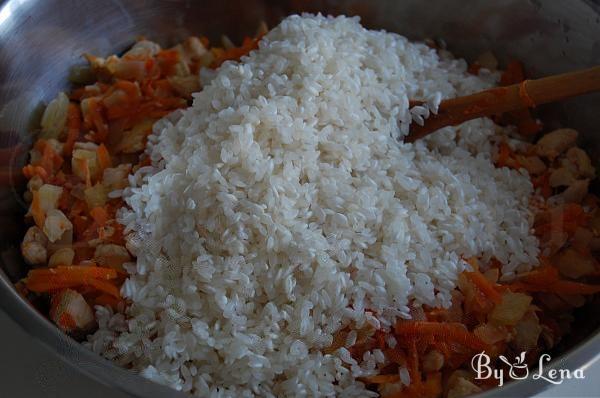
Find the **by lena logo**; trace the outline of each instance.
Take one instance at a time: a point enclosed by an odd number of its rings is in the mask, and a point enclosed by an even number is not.
[[[528,378],[530,375],[530,371],[529,367],[525,361],[525,352],[523,352],[512,361],[508,360],[505,356],[501,355],[498,358],[508,367],[508,373],[503,369],[498,369],[491,366],[491,358],[483,351],[473,357],[471,363],[472,368],[476,374],[475,379],[480,380],[493,378],[498,382],[498,386],[503,386],[505,379],[519,380]],[[545,366],[551,359],[550,355],[546,354],[542,354],[539,359],[537,369],[532,369],[531,378],[535,380],[541,379],[556,385],[561,384],[566,379],[585,379],[583,369],[577,369],[573,371],[567,369],[545,368]]]

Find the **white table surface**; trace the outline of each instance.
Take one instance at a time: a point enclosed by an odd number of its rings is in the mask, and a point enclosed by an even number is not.
[[[128,398],[128,396],[111,390],[81,374],[72,368],[58,360],[51,351],[30,338],[13,321],[0,311],[0,397],[7,398]],[[597,363],[585,372],[586,380],[567,380],[562,385],[554,387],[534,398],[550,397],[554,398],[563,397],[600,397],[600,364]]]

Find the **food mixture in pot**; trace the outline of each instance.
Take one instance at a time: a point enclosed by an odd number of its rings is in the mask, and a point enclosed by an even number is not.
[[[473,355],[484,351],[495,360],[526,353],[526,361],[535,361],[570,332],[573,311],[600,291],[597,252],[600,248],[600,215],[598,197],[588,191],[596,172],[587,153],[576,145],[578,132],[568,128],[548,131],[526,111],[445,128],[413,144],[401,142],[413,123],[423,123],[442,101],[498,85],[514,84],[525,78],[521,64],[513,62],[503,71],[489,52],[470,65],[433,43],[415,43],[393,33],[365,30],[354,17],[290,16],[269,32],[264,27],[237,47],[225,36],[221,47],[212,47],[207,39],[192,37],[169,50],[142,39],[123,55],[104,58],[86,55],[91,67],[74,72],[75,86],[48,104],[26,168],[29,229],[20,248],[32,271],[17,285],[22,293],[45,309],[53,323],[98,353],[157,382],[197,396],[302,396],[463,397],[495,386],[496,380],[476,380],[469,364]]]

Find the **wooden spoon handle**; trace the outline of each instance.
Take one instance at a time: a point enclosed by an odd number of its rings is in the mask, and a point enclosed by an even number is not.
[[[526,80],[518,84],[502,87],[497,87],[466,96],[445,100],[440,103],[437,115],[431,115],[425,122],[424,127],[416,124],[411,124],[410,132],[404,141],[413,142],[443,127],[460,124],[471,119],[494,115],[526,108],[531,108],[541,104],[558,101],[563,99],[596,91],[600,91],[600,65],[589,69],[532,80]]]

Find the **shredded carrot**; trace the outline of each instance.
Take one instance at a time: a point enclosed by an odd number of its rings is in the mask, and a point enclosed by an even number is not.
[[[411,382],[411,386],[414,388],[419,389],[421,385],[422,381],[421,374],[419,370],[419,358],[416,344],[416,340],[412,340],[409,345],[408,365],[408,369],[410,376]]]
[[[57,292],[62,289],[69,288],[75,288],[79,286],[84,286],[89,284],[89,281],[93,278],[73,278],[67,281],[65,280],[57,280],[57,278],[52,277],[48,277],[43,280],[36,280],[26,281],[26,286],[29,291],[39,293],[50,293]]]
[[[111,161],[110,154],[104,144],[100,144],[97,150],[97,156],[101,171],[102,170],[111,167]]]
[[[397,374],[384,374],[380,375],[373,375],[375,376],[362,377],[361,379],[364,383],[369,384],[379,384],[394,383],[399,381],[399,375]]]
[[[134,101],[139,99],[141,95],[140,88],[138,83],[125,80],[117,80],[114,84],[114,88],[124,91],[127,95],[129,99]]]
[[[87,207],[87,203],[83,200],[77,199],[72,203],[69,213],[69,218],[71,218],[77,215],[84,213]]]
[[[95,222],[100,226],[104,226],[108,220],[109,218],[107,211],[103,208],[101,207],[96,207],[90,210],[90,214]]]
[[[377,330],[376,332],[375,330],[374,336],[373,336],[376,342],[376,347],[380,349],[386,348],[384,347],[386,346],[385,339],[385,335],[383,331],[381,330]]]
[[[394,347],[396,348],[388,348],[384,350],[384,353],[387,359],[394,363],[398,364],[399,365],[404,365],[407,363],[407,359],[405,353],[398,347]]]
[[[117,277],[117,273],[115,269],[106,267],[73,265],[71,266],[59,266],[51,268],[41,268],[30,270],[28,274],[27,280],[30,281],[39,279],[43,279],[47,277],[56,277],[57,280],[62,279],[68,280],[72,278],[76,279],[82,277],[89,278],[104,279],[109,280]]]
[[[48,178],[48,174],[45,169],[39,166],[36,166],[32,164],[27,164],[29,165],[24,166],[22,172],[23,170],[23,175],[28,179],[30,179],[37,175],[38,176],[45,182]]]
[[[79,136],[81,129],[81,113],[79,108],[80,107],[73,103],[69,103],[67,117],[67,137],[65,142],[63,146],[63,154],[70,157],[75,143]]]
[[[498,157],[496,162],[498,167],[504,167],[510,155],[510,149],[506,143],[503,142],[499,144],[499,152]]]
[[[123,117],[135,112],[142,99],[140,85],[136,82],[132,82],[125,80],[117,80],[117,82],[107,91],[103,97],[102,102],[106,110],[106,116],[108,120],[112,120]]]
[[[444,308],[432,308],[425,311],[426,316],[427,320],[434,321],[432,320],[437,320],[441,319],[448,314],[448,310]]]
[[[86,121],[88,125],[95,129],[95,133],[93,136],[94,141],[99,142],[104,142],[108,135],[108,127],[102,115],[102,109],[101,104],[99,100],[95,98],[90,98],[88,104],[88,114],[83,116]]]
[[[533,186],[536,188],[540,188],[541,193],[544,198],[547,199],[552,195],[552,188],[551,188],[549,179],[550,175],[550,171],[547,171],[538,177],[533,179],[532,180]]]
[[[468,65],[467,72],[474,75],[478,75],[479,72],[481,68],[481,65],[476,61]]]
[[[41,207],[41,203],[39,191],[32,191],[32,200],[30,208],[31,215],[32,215],[36,225],[40,228],[43,228],[45,219],[45,213]]]
[[[578,228],[586,225],[590,217],[585,211],[581,205],[573,203],[569,203],[564,205],[561,212],[557,218],[553,219],[546,223],[538,225],[535,225],[535,231],[537,235],[541,235],[558,231],[567,233],[568,235],[572,236]]]
[[[425,381],[419,398],[423,398],[427,397],[433,398],[441,396],[442,392],[442,374],[439,372],[433,372],[435,373],[430,373],[426,375]]]
[[[172,96],[174,92],[171,83],[166,79],[160,79],[152,82],[153,91],[153,95],[158,98],[163,98]]]
[[[212,68],[216,68],[220,66],[223,62],[230,60],[239,60],[243,56],[248,54],[254,49],[258,48],[258,44],[263,35],[258,36],[260,37],[255,38],[245,37],[241,46],[223,50],[224,49],[212,49],[215,59],[211,65]]]
[[[87,302],[110,305],[114,308],[121,302],[119,289],[128,274],[95,265],[95,247],[90,241],[125,245],[124,227],[115,220],[115,211],[125,205],[121,199],[110,199],[104,206],[91,208],[84,199],[85,189],[97,183],[108,189],[107,183],[102,179],[103,171],[115,164],[132,164],[137,162],[137,166],[145,166],[151,160],[139,157],[141,151],[138,136],[150,134],[152,124],[176,109],[188,106],[188,94],[182,94],[182,88],[172,82],[175,76],[194,78],[201,66],[210,61],[197,55],[195,49],[187,49],[187,42],[182,45],[153,54],[130,53],[113,59],[115,68],[98,68],[96,75],[101,80],[71,90],[66,115],[66,133],[55,138],[62,143],[62,150],[55,150],[54,142],[40,138],[35,142],[30,163],[22,169],[23,176],[29,179],[39,177],[43,182],[64,188],[56,208],[65,214],[73,226],[73,240],[70,246],[74,252],[73,262],[79,266],[60,266],[50,269],[34,269],[19,283],[27,293],[57,293],[67,288],[78,290]],[[246,38],[240,47],[228,50],[214,50],[224,57],[217,60],[218,65],[226,59],[237,59],[257,47],[259,38]],[[31,186],[32,201],[29,213],[38,227],[43,228],[46,216],[40,194]],[[73,158],[74,148],[80,144],[89,150],[89,140],[99,144],[96,150],[97,163],[81,157]],[[53,319],[65,329],[71,328],[71,319]],[[0,181],[7,181],[10,176],[0,166]],[[383,332],[379,332],[378,345],[384,346]],[[99,59],[87,54],[88,62],[94,63]],[[199,39],[207,49],[209,40],[204,37]],[[8,152],[0,148],[0,162]],[[129,133],[135,140],[124,140]]]
[[[588,284],[565,280],[558,280],[549,284],[536,284],[517,282],[511,284],[511,288],[515,290],[529,292],[543,292],[568,295],[588,295],[595,294],[600,292],[600,285],[594,285]]]
[[[424,321],[398,321],[394,327],[394,332],[399,336],[406,338],[413,338],[417,339],[424,336],[431,336],[438,339],[446,340],[466,346],[473,349],[485,349],[487,345],[474,335],[465,329],[464,325],[455,322],[447,323]]]
[[[499,150],[498,157],[496,161],[496,167],[507,167],[515,169],[521,168],[521,164],[519,162],[515,157],[514,153],[507,143],[501,142],[499,145]]]
[[[546,285],[554,283],[559,280],[560,277],[558,269],[546,263],[544,259],[541,259],[542,264],[538,268],[531,272],[522,276],[522,279],[527,283],[539,285]]]
[[[118,288],[113,284],[107,281],[99,279],[90,279],[88,284],[101,291],[118,299],[120,299],[120,293]]]
[[[442,341],[435,341],[432,345],[435,349],[442,353],[445,358],[450,358],[453,353],[451,348],[449,347],[452,345]]]
[[[34,148],[41,155],[37,160],[24,167],[22,171],[26,178],[31,178],[36,175],[40,176],[45,182],[60,169],[64,161],[63,159],[45,139],[40,139],[34,144]]]
[[[500,303],[502,299],[501,294],[497,291],[495,286],[479,271],[474,271],[472,272],[465,272],[466,275],[481,292],[485,294],[490,300],[496,304]]]
[[[27,289],[33,292],[41,293],[46,292],[55,292],[61,289],[68,288],[75,288],[85,286],[90,286],[100,291],[118,298],[120,297],[118,288],[108,280],[116,278],[117,274],[114,269],[92,266],[63,266],[50,269],[42,269],[30,271],[25,281]]]
[[[545,292],[568,295],[579,294],[585,295],[594,294],[600,292],[600,285],[593,285],[561,279],[560,274],[557,268],[551,265],[545,257],[540,257],[541,266],[535,270],[522,276],[519,280],[507,286],[512,290],[531,292]]]
[[[157,53],[156,58],[163,75],[169,75],[173,73],[172,69],[180,60],[180,53],[175,49],[170,49],[168,50],[163,50]]]
[[[63,313],[62,313],[59,320],[58,321],[59,326],[67,330],[71,330],[76,328],[76,323],[73,317],[69,313],[65,312]]]
[[[83,171],[84,176],[84,180],[87,187],[91,187],[92,186],[91,179],[91,174],[90,172],[88,159],[76,158],[74,158],[74,162],[77,168]]]
[[[63,162],[62,157],[54,149],[49,143],[43,140],[38,140],[38,143],[43,142],[44,144],[41,150],[42,156],[39,161],[39,165],[46,170],[48,174],[52,175],[59,170]]]
[[[564,230],[570,235],[574,234],[577,229],[581,226],[585,225],[589,219],[589,217],[581,205],[573,203],[570,203],[565,205],[563,213]]]
[[[94,304],[97,305],[106,306],[110,307],[114,310],[116,310],[118,305],[121,301],[113,295],[106,293],[102,293],[94,299]]]
[[[501,75],[500,84],[503,86],[519,83],[525,79],[525,75],[523,65],[520,61],[516,60],[511,60],[508,64],[505,70]]]

